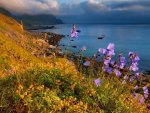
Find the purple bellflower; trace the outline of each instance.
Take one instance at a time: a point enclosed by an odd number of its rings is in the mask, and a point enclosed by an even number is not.
[[[135,77],[138,79],[140,79],[140,73],[136,72],[138,73],[135,73]]]
[[[136,90],[138,90],[138,85],[137,85],[133,88]]]
[[[130,57],[130,56],[134,54],[133,52],[129,52],[128,56]]]
[[[130,71],[135,71],[133,72],[138,71],[138,69],[139,69],[137,65],[139,64],[136,63],[132,63],[130,67],[129,68]]]
[[[104,59],[104,65],[109,65],[110,61],[111,60],[108,60]]]
[[[86,67],[89,67],[90,65],[90,61],[87,61],[82,64]]]
[[[100,48],[99,47],[98,52],[101,54],[106,54],[106,49]]]
[[[144,86],[143,89],[144,93],[144,97],[147,98],[148,98],[149,94],[147,86]]]
[[[106,55],[107,56],[111,56],[115,55],[115,54],[114,50],[107,50]]]
[[[73,38],[79,37],[78,36],[78,32],[74,31],[72,31],[71,36]]]
[[[140,104],[144,103],[145,101],[144,97],[142,96],[139,101]]]
[[[149,106],[148,104],[147,109],[150,110],[150,105]]]
[[[133,82],[135,78],[134,76],[131,76],[129,80],[131,82]]]
[[[115,45],[113,43],[109,43],[109,45],[107,47],[108,50],[114,50]]]
[[[121,72],[119,70],[115,69],[114,72],[118,78],[119,77],[121,76]]]
[[[121,56],[120,58],[119,56],[120,63],[126,63],[126,61],[125,57]]]
[[[132,61],[133,62],[135,63],[139,61],[141,59],[136,55]]]
[[[95,79],[94,82],[97,87],[100,86],[101,82],[102,81],[98,78],[99,79]]]
[[[108,66],[104,66],[103,69],[103,71],[108,73],[111,74],[112,72],[112,68]]]
[[[115,61],[113,60],[109,62],[111,63],[109,64],[114,65],[115,63]]]

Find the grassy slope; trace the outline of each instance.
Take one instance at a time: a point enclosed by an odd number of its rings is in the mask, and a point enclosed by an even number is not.
[[[30,66],[36,65],[38,66],[45,65],[45,61],[44,63],[40,58],[38,58],[31,54],[35,52],[36,52],[36,54],[41,51],[45,51],[43,50],[47,48],[48,44],[41,40],[39,44],[39,40],[36,40],[32,35],[25,31],[21,29],[21,25],[11,18],[9,18],[1,14],[0,15],[0,53],[0,68],[1,66],[0,73],[1,75],[5,75],[5,73],[10,72],[16,71],[16,72],[20,70],[21,71],[26,70],[24,69],[30,68]],[[41,44],[42,42],[43,44],[43,45]]]
[[[97,87],[93,84],[94,77],[84,78],[76,69],[73,63],[65,59],[56,58],[56,57],[51,58],[37,57],[31,54],[36,51],[37,52],[42,51],[48,46],[44,41],[44,47],[39,44],[37,40],[29,33],[21,29],[20,25],[13,19],[0,14],[0,73],[1,77],[0,84],[0,112],[14,112],[23,113],[28,111],[40,113],[41,112],[58,112],[79,113],[86,112],[93,113],[100,112],[131,113],[138,113],[147,112],[145,104],[138,104],[138,99],[134,99],[130,93],[129,86],[125,85],[122,85],[120,81],[115,77],[110,78],[104,77],[103,73],[100,74],[99,77],[103,77],[101,86]],[[12,76],[6,76],[10,74]]]

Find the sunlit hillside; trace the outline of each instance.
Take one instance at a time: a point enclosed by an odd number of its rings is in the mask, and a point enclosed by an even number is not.
[[[121,80],[113,75],[111,76],[102,72],[98,73],[96,76],[88,74],[88,76],[77,71],[75,64],[65,58],[58,58],[53,52],[49,57],[44,57],[45,51],[51,52],[49,48],[50,45],[41,38],[37,38],[33,33],[30,33],[24,30],[21,25],[13,19],[3,15],[4,14],[0,14],[0,113],[64,113],[148,113],[147,105],[146,101],[145,103],[140,102],[141,94],[138,94],[136,99],[131,93],[134,89],[134,85],[130,84],[122,84]],[[94,82],[96,79],[98,83]]]
[[[0,72],[2,76],[5,76],[7,74],[15,71],[15,72],[19,71],[21,72],[26,69],[32,67],[36,65],[39,66],[46,64],[39,58],[35,57],[34,54],[36,55],[40,54],[44,54],[43,51],[45,51],[48,47],[49,46],[44,40],[40,39],[35,39],[37,38],[31,35],[33,34],[27,33],[29,32],[23,30],[22,26],[13,19],[11,18],[9,18],[1,14],[0,15],[0,45],[1,43],[0,48],[0,63],[1,68]]]

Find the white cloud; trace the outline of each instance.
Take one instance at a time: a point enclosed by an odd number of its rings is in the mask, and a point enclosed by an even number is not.
[[[23,14],[23,13],[32,14],[44,13],[46,14],[65,15],[79,15],[93,13],[98,14],[102,12],[111,11],[120,11],[135,10],[139,10],[150,9],[149,7],[150,5],[150,0],[148,3],[148,0],[67,0],[67,2],[59,2],[62,0],[8,0],[0,0],[0,6],[1,6],[14,13]]]
[[[50,11],[50,13],[52,13],[57,12],[59,8],[59,4],[57,0],[45,0],[41,1],[37,0],[8,0],[10,1],[4,0],[0,0],[0,6],[1,6],[7,9],[12,12],[19,13],[43,13],[45,11]]]

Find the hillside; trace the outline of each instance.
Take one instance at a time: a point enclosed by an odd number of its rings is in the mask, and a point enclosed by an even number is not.
[[[48,44],[45,44],[45,47],[43,47],[43,51],[42,49],[41,45],[37,42],[40,40],[35,40],[35,38],[30,34],[22,29],[20,24],[15,21],[14,19],[10,18],[7,17],[1,14],[0,15],[0,38],[1,36],[0,40],[1,44],[0,47],[1,57],[0,55],[1,66],[0,64],[1,68],[0,73],[3,75],[4,72],[7,72],[13,70],[17,68],[22,68],[24,69],[29,67],[31,66],[26,66],[31,64],[29,63],[33,63],[37,65],[39,65],[37,64],[42,62],[30,53],[37,52],[40,54],[40,50],[38,50],[39,47],[43,52],[44,50],[48,48]]]
[[[15,20],[0,13],[0,78],[0,112],[3,113],[35,113],[35,112],[39,113],[43,112],[47,113],[51,112],[52,113],[109,113],[113,112],[116,113],[148,113],[147,105],[149,104],[145,103],[139,103],[139,99],[143,96],[139,93],[135,99],[131,93],[134,88],[134,84],[123,84],[118,78],[113,75],[110,77],[108,74],[101,72],[94,76],[91,73],[92,66],[90,69],[88,75],[84,75],[78,72],[75,65],[72,61],[69,61],[65,58],[60,58],[56,56],[54,52],[49,56],[45,57],[44,55],[45,51],[50,50],[48,49],[50,45],[41,38],[37,38],[33,33],[28,32],[22,29],[22,26]],[[100,81],[95,83],[95,80]],[[145,100],[147,102],[150,100]]]

